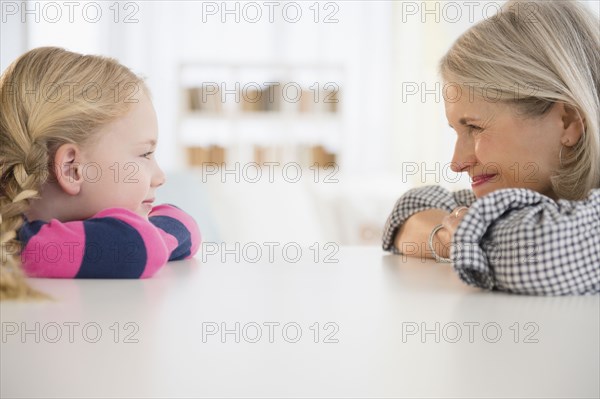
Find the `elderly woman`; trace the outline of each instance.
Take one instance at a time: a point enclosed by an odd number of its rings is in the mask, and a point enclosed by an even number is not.
[[[444,98],[447,120],[456,133],[456,143],[452,163],[453,171],[468,173],[472,182],[472,190],[450,192],[441,187],[431,186],[410,190],[399,199],[387,221],[383,239],[383,249],[411,256],[431,257],[441,262],[451,262],[463,282],[483,288],[517,293],[547,295],[590,294],[600,292],[600,40],[598,18],[582,4],[574,1],[508,1],[497,15],[472,27],[456,41],[440,62],[440,73],[445,83]]]

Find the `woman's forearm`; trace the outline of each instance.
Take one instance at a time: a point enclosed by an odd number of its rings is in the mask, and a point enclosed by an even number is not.
[[[408,218],[398,231],[395,240],[395,245],[404,255],[425,258],[434,258],[428,244],[429,236],[434,227],[442,222],[442,221],[449,213],[441,209],[431,209],[414,214]],[[438,256],[449,258],[450,241],[451,237],[443,228],[435,236],[433,242],[435,248]]]

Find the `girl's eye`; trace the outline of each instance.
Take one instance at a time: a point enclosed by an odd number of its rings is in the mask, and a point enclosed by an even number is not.
[[[154,153],[152,152],[148,152],[144,154],[141,156],[147,159],[150,159],[149,156]]]

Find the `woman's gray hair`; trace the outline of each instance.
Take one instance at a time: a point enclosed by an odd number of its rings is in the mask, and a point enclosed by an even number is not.
[[[546,1],[532,0],[511,0],[506,3],[496,15],[475,25],[462,35],[442,59],[439,66],[442,78],[447,82],[460,83],[481,94],[512,105],[519,114],[526,117],[537,117],[546,114],[555,103],[562,103],[576,110],[584,122],[585,129],[581,138],[575,146],[564,152],[562,164],[551,179],[552,186],[558,198],[576,200],[585,198],[591,189],[600,187],[600,38],[599,19],[585,5],[577,1],[559,0]]]

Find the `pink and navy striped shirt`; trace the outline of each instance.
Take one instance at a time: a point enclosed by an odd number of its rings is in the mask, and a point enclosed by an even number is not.
[[[151,277],[168,261],[192,258],[198,251],[201,239],[198,226],[192,217],[174,205],[164,204],[152,208],[147,219],[132,211],[122,208],[111,208],[103,210],[89,219],[78,221],[63,222],[53,219],[49,222],[26,220],[17,234],[22,245],[21,259],[23,267],[28,276],[50,278],[144,278]]]

